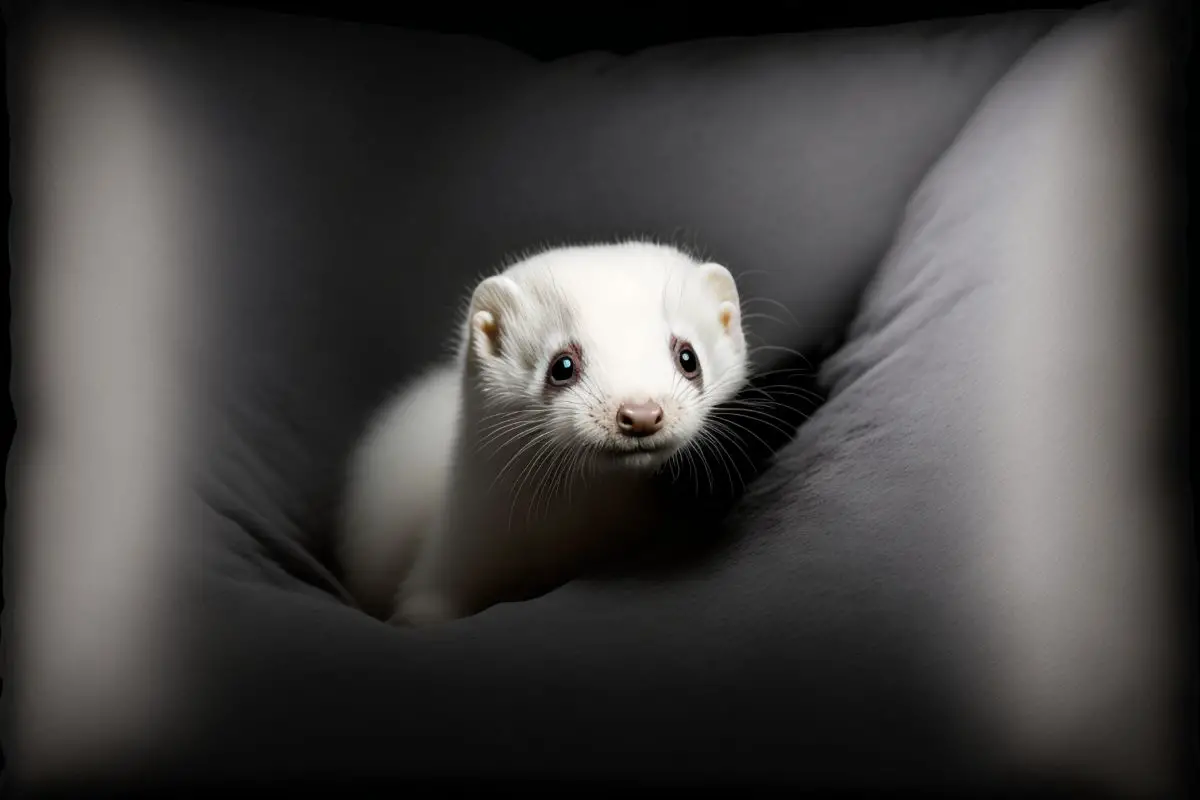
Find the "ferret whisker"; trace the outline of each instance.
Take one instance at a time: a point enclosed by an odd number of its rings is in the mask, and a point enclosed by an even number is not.
[[[697,438],[699,445],[696,450],[696,454],[705,470],[709,483],[709,493],[715,491],[715,477],[710,465],[703,446],[705,432],[701,431]]]
[[[553,456],[548,469],[548,476],[544,483],[546,490],[544,494],[544,513],[543,518],[548,518],[552,510],[553,503],[559,497],[564,485],[563,481],[567,478],[567,469],[575,461],[576,451],[559,448]]]
[[[760,395],[763,400],[769,402],[774,403],[778,405],[778,401],[774,399],[766,389],[753,385],[747,385],[744,389],[740,396],[740,398],[747,398],[747,395],[753,394],[756,395]],[[735,400],[739,398],[734,398]]]
[[[693,451],[695,444],[695,440],[690,441],[680,450],[678,455],[682,458],[686,458],[693,477],[694,489],[696,496],[700,495],[699,476],[699,469],[694,457]]]
[[[763,296],[748,297],[741,301],[740,306],[743,309],[752,303],[766,303],[774,306],[778,308],[788,315],[792,324],[797,328],[802,328],[801,324],[789,307],[785,304],[778,300]],[[783,320],[779,322],[783,325]]]
[[[514,423],[508,423],[496,430],[489,432],[487,436],[483,437],[476,447],[477,452],[484,453],[490,453],[503,448],[504,443],[495,448],[484,449],[498,440],[510,443],[511,438],[505,438],[510,434],[519,437],[528,432],[537,431],[536,427],[529,426],[529,420],[522,420]]]
[[[742,455],[748,462],[752,460],[749,454],[745,449],[741,438],[729,426],[730,420],[720,419],[713,419],[713,428],[714,432],[722,435],[739,450]]]
[[[555,487],[553,481],[559,461],[563,458],[565,451],[562,446],[552,446],[538,459],[536,468],[529,474],[534,487],[533,500],[530,505],[536,509],[540,509],[543,502],[545,506],[542,519],[548,514],[553,499]]]
[[[722,415],[717,421],[721,424],[734,426],[757,439],[768,450],[772,448],[764,439],[751,429],[735,420]]]
[[[522,424],[527,421],[532,417],[536,417],[536,413],[526,410],[493,422],[485,424],[480,424],[476,429],[478,433],[483,434],[515,424]]]
[[[712,429],[700,431],[700,436],[703,442],[716,456],[722,466],[726,465],[728,457],[724,450],[716,439]],[[736,488],[733,481],[733,474],[729,469],[725,469],[731,493],[736,492]],[[713,488],[715,491],[715,484]]]
[[[761,351],[776,352],[780,352],[800,359],[811,368],[811,363],[805,355],[799,350],[782,345],[772,344],[762,344],[749,349],[748,354],[748,358],[753,359],[754,355]]]
[[[525,465],[519,474],[512,493],[512,500],[510,506],[510,529],[511,527],[511,517],[522,491],[529,476],[536,475],[538,466],[548,453],[553,452],[554,446],[553,437],[550,440],[542,443]],[[526,504],[526,523],[530,521],[536,499],[541,487],[541,482],[535,481],[532,486],[533,493]]]
[[[807,381],[811,381],[817,377],[815,373],[806,368],[779,367],[770,369],[751,371],[747,377],[749,381],[756,382],[768,377],[783,376],[793,376]]]
[[[492,483],[489,489],[494,489],[503,476],[520,457],[524,453],[531,447],[537,445],[541,442],[553,437],[553,431],[540,431],[533,439],[522,446],[517,452],[513,454],[505,465],[498,473]]]
[[[823,398],[815,392],[799,387],[783,384],[778,385],[756,386],[755,388],[760,392],[782,396],[787,396],[796,397],[813,402],[821,402]]]
[[[726,412],[729,417],[740,418],[751,424],[760,424],[769,426],[782,435],[789,437],[795,433],[795,428],[790,428],[782,423],[774,416],[768,413],[752,409],[740,409]]]
[[[748,313],[742,313],[742,320],[744,323],[757,319],[764,319],[782,326],[786,325],[786,322],[775,316],[764,312],[750,312]],[[749,331],[745,334],[748,336],[753,335]]]
[[[564,470],[565,490],[565,502],[567,507],[570,508],[573,501],[573,490],[576,476],[580,475],[582,471],[580,468],[581,462],[585,457],[585,451],[582,447],[571,452],[570,458]]]
[[[800,414],[807,419],[808,413],[790,403],[785,403],[764,392],[764,397],[754,397],[736,398],[728,402],[729,406],[753,408],[760,410],[775,412]],[[781,396],[791,396],[810,404],[813,411],[818,404],[813,398],[801,395],[795,395],[790,393],[780,392]]]
[[[517,445],[527,440],[538,433],[536,429],[529,430],[519,430],[514,432],[504,439],[496,442],[486,451],[479,454],[489,460],[499,455]]]
[[[475,453],[485,458],[489,459],[497,455],[515,443],[537,433],[537,427],[517,426],[509,430],[498,433],[494,436],[474,447]]]
[[[516,416],[521,416],[530,413],[528,409],[514,409],[494,412],[480,417],[480,424],[492,419],[503,418],[510,418]]]

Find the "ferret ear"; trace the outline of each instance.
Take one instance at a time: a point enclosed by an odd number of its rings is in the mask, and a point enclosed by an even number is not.
[[[719,322],[726,333],[741,339],[740,300],[736,282],[728,269],[720,264],[711,262],[700,265],[699,269],[705,285],[715,296],[718,302]]]
[[[472,294],[469,313],[469,323],[472,351],[478,355],[492,357],[499,355],[508,330],[516,318],[519,306],[521,289],[509,276],[495,275],[480,282]]]

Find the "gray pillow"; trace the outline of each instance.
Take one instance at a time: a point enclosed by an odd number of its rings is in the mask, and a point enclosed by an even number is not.
[[[226,568],[270,574],[285,564],[325,591],[340,591],[327,566],[328,523],[347,450],[371,409],[399,382],[444,353],[454,312],[478,275],[524,249],[546,243],[645,234],[701,249],[740,275],[762,367],[784,366],[780,356],[791,350],[810,352],[839,331],[889,239],[904,199],[992,82],[1049,23],[1044,14],[872,31],[706,42],[659,48],[627,57],[593,54],[544,64],[477,40],[307,22],[194,20],[154,64],[169,75],[194,170],[189,202],[205,210],[192,259],[206,287],[207,385],[213,404],[200,471],[205,502],[238,522],[225,546],[246,562]]]
[[[176,459],[192,470],[178,527],[203,542],[196,647],[181,675],[201,681],[176,695],[200,726],[184,756],[207,777],[541,776],[774,781],[850,786],[991,778],[998,739],[981,673],[992,640],[975,629],[992,608],[972,587],[981,513],[976,503],[977,317],[991,307],[986,225],[1020,147],[970,133],[916,195],[897,240],[906,201],[994,83],[1056,20],[1055,14],[993,17],[888,30],[689,43],[623,57],[595,54],[544,64],[478,40],[180,6],[89,26],[85,43],[107,42],[153,113],[87,134],[102,144],[149,131],[154,162],[174,182],[110,190],[76,153],[86,119],[72,115],[70,97],[113,85],[111,65],[74,39],[75,68],[16,107],[14,147],[137,237],[161,234],[116,211],[122,198],[169,200],[170,260],[181,268],[195,299],[186,330],[190,448]],[[742,275],[746,293],[783,322],[757,321],[753,333],[770,346],[810,354],[854,325],[821,374],[830,396],[723,523],[692,529],[703,556],[575,583],[534,601],[502,606],[442,629],[400,633],[350,607],[328,556],[328,525],[345,454],[370,409],[394,384],[443,351],[451,313],[477,274],[518,250],[543,242],[647,234],[698,246]],[[47,260],[18,232],[16,250],[28,270],[55,274],[87,260],[81,228],[56,231],[81,249]],[[101,257],[148,270],[161,256],[107,241]],[[104,343],[80,339],[77,352],[102,356]],[[42,226],[54,217],[49,203],[30,205]],[[32,149],[39,125],[61,134]],[[1011,83],[992,108],[1023,93]],[[27,69],[50,69],[36,48]],[[765,349],[764,370],[784,363]]]
[[[747,296],[775,300],[748,307],[783,320],[754,326],[758,342],[804,353],[839,333],[892,237],[905,200],[993,82],[1050,24],[1043,15],[872,31],[679,45],[622,58],[594,55],[543,65],[490,61],[490,96],[481,99],[469,82],[436,92],[442,129],[430,136],[431,108],[402,69],[387,69],[388,96],[408,99],[393,115],[344,109],[356,95],[329,91],[328,130],[292,145],[287,118],[310,106],[298,103],[261,108],[268,93],[230,90],[239,110],[212,140],[228,167],[210,173],[244,190],[211,193],[291,216],[278,237],[236,238],[214,229],[227,346],[219,363],[230,394],[217,416],[232,434],[212,436],[208,499],[242,564],[225,566],[210,595],[233,664],[213,726],[239,730],[238,741],[272,741],[247,763],[232,759],[229,738],[213,739],[211,764],[280,774],[560,775],[695,781],[788,779],[813,785],[972,776],[984,753],[958,668],[953,615],[936,598],[958,588],[960,551],[937,549],[966,513],[953,507],[938,519],[937,468],[911,452],[937,431],[926,431],[892,456],[837,441],[849,416],[845,402],[811,423],[724,527],[710,522],[689,532],[704,553],[616,576],[578,582],[534,602],[500,607],[444,630],[398,635],[325,600],[341,588],[322,553],[322,507],[337,487],[338,466],[367,411],[392,384],[441,352],[448,318],[470,280],[512,251],[541,242],[644,233],[698,245],[742,275]],[[272,181],[251,182],[291,147],[338,154],[329,167],[356,205],[334,210],[316,193],[279,194]],[[891,472],[924,471],[927,499],[865,483],[863,459]],[[853,417],[891,430],[884,396]],[[319,742],[351,736],[354,744],[329,745],[319,766],[294,755]],[[284,241],[321,218],[328,238]],[[309,66],[306,93],[333,79]],[[265,264],[288,266],[286,291]],[[421,71],[422,82],[446,69],[433,61]],[[904,531],[938,530],[905,545]],[[764,349],[764,370],[786,364]],[[359,235],[352,269],[342,255]],[[226,45],[222,64],[239,63]]]

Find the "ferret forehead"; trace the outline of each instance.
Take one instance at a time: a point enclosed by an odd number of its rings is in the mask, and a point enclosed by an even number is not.
[[[664,302],[670,283],[665,272],[658,264],[639,268],[626,263],[614,262],[592,268],[576,268],[572,266],[549,269],[542,275],[544,279],[529,283],[530,292],[539,307],[558,317],[561,325],[583,332],[643,327],[663,319],[668,304]]]
[[[532,303],[529,333],[536,327],[543,336],[567,334],[586,340],[625,340],[630,346],[640,338],[657,338],[664,327],[670,327],[668,318],[686,317],[688,308],[695,305],[694,288],[689,280],[696,267],[695,260],[672,247],[643,243],[622,244],[564,248],[545,252],[513,265],[506,272],[526,293]]]
[[[644,243],[569,247],[545,252],[513,265],[505,273],[536,294],[558,293],[579,298],[591,298],[597,295],[609,295],[639,297],[662,294],[667,285],[680,283],[695,266],[695,262],[685,254],[671,247]]]

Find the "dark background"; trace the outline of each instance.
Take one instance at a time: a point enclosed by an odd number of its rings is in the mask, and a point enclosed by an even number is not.
[[[895,24],[923,19],[993,13],[1024,9],[1081,9],[1089,2],[1035,2],[1031,0],[922,0],[889,3],[866,0],[819,2],[792,0],[711,3],[665,2],[546,3],[523,0],[485,5],[468,2],[444,2],[415,5],[351,1],[309,0],[305,2],[242,2],[218,0],[211,5],[252,8],[421,29],[445,33],[469,33],[501,41],[545,60],[594,49],[626,54],[648,46],[715,36],[744,36],[783,32]]]

